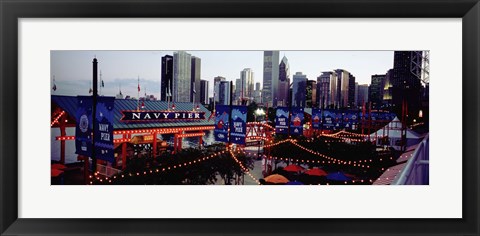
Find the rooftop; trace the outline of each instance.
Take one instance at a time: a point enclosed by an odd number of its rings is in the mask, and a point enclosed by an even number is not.
[[[120,121],[122,115],[121,110],[137,110],[137,100],[121,99],[115,99],[114,106],[114,129],[119,130],[137,129],[158,128],[171,128],[176,127],[199,126],[214,126],[214,119],[208,119],[212,113],[203,106],[199,104],[199,110],[197,110],[205,113],[206,120],[196,121],[156,121],[142,122],[128,123]],[[56,106],[68,113],[72,117],[76,117],[77,103],[77,96],[69,96],[51,95],[52,108]],[[143,101],[146,108],[141,111],[155,110],[153,111],[166,111],[168,107],[168,103],[165,101]],[[194,107],[194,104],[186,102],[175,102],[175,111],[192,111]]]

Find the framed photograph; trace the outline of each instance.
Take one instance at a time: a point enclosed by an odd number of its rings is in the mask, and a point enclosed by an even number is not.
[[[459,1],[282,1],[141,1],[0,1],[1,21],[1,109],[0,130],[1,134],[0,235],[97,235],[102,234],[151,235],[308,235],[359,235],[370,234],[393,235],[478,235],[479,169],[478,154],[479,4],[477,0]]]

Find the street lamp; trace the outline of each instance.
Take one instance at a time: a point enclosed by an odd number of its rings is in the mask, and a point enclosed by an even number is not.
[[[257,116],[265,115],[265,111],[263,109],[259,108],[257,108],[254,113],[256,115],[255,118],[255,123],[257,120]],[[261,141],[260,139],[259,142],[257,153],[257,158],[259,158]],[[265,160],[265,166],[266,164],[266,158]]]
[[[256,112],[254,112],[256,116],[255,117],[255,121],[257,121],[256,117],[258,116],[265,115],[265,111],[263,109],[259,108],[256,108],[258,109],[254,111]]]

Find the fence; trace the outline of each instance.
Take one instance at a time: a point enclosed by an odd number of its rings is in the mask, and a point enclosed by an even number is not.
[[[404,169],[396,178],[392,183],[392,185],[429,185],[429,134],[419,144],[414,153],[412,157],[408,161]]]

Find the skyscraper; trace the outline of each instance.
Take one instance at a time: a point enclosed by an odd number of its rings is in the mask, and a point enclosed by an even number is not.
[[[278,87],[279,57],[279,51],[264,51],[263,79],[263,89],[262,94],[263,92],[262,98],[263,102],[271,106],[276,106],[276,100],[278,95],[277,92]]]
[[[330,91],[330,83],[333,79],[335,72],[327,71],[329,72],[322,72],[322,74],[318,77],[317,78],[317,91],[316,95],[317,99],[316,98],[318,104],[320,108],[326,108],[331,104]]]
[[[393,69],[390,69],[386,74],[384,83],[383,94],[383,106],[389,110],[391,109],[392,100],[392,96],[393,84],[392,86],[393,78]]]
[[[258,81],[255,85],[254,97],[254,101],[258,104],[262,102],[261,99],[261,83],[259,82]]]
[[[287,106],[288,102],[289,89],[290,83],[290,71],[288,59],[284,56],[281,61],[279,67],[279,75],[278,86],[277,101],[277,105],[280,106]]]
[[[209,81],[207,80],[201,80],[200,83],[200,90],[199,92],[200,96],[200,100],[198,102],[202,103],[203,105],[208,104],[209,104],[209,85]]]
[[[386,74],[378,75],[377,74],[371,76],[371,83],[369,89],[369,94],[368,99],[371,104],[373,109],[380,109],[383,104],[383,91],[385,78]]]
[[[351,74],[349,74],[350,78],[349,76],[348,93],[348,100],[347,107],[354,108],[355,108],[355,76],[354,76]]]
[[[337,93],[338,99],[337,97],[338,103],[340,108],[347,107],[348,105],[348,100],[349,96],[348,95],[349,87],[350,73],[347,71],[343,69],[338,69],[334,71],[337,73]]]
[[[338,87],[339,87],[339,82],[338,77],[336,72],[335,71],[331,73],[330,80],[330,97],[328,105],[333,108],[338,107],[340,103],[339,95],[340,95]]]
[[[226,79],[227,78],[220,76],[216,76],[218,77],[214,77],[214,100],[215,102],[219,102],[219,86],[221,81],[225,81]]]
[[[198,102],[201,100],[200,97],[200,90],[201,70],[201,59],[197,57],[193,56],[191,58],[191,102]]]
[[[306,107],[310,108],[315,107],[317,106],[316,101],[317,95],[316,97],[317,90],[316,81],[314,80],[307,80],[306,91]]]
[[[173,101],[178,102],[191,102],[191,93],[192,89],[191,82],[191,55],[183,51],[179,51],[174,53],[173,58],[173,91],[172,89],[173,97]]]
[[[254,85],[253,72],[250,68],[246,68],[240,72],[240,76],[241,84],[240,82],[241,87],[237,89],[240,90],[240,99],[247,100],[251,100],[253,97]]]
[[[235,81],[234,97],[234,101],[235,100],[237,104],[241,104],[240,99],[241,101],[241,95],[242,89],[241,91],[242,85],[242,80],[239,78],[238,77]]]
[[[225,105],[230,105],[230,96],[231,92],[230,81],[220,81],[218,85],[219,85],[219,99],[218,104]]]
[[[369,93],[369,85],[367,84],[361,84],[359,85],[358,86],[358,91],[357,106],[363,106],[365,102],[366,105],[369,101],[368,99]]]
[[[421,61],[419,64],[418,60],[422,53],[421,51],[395,51],[394,54],[393,81],[392,79],[392,103],[394,111],[399,115],[401,114],[403,101],[406,101],[408,113],[410,120],[418,116],[422,87],[420,78],[421,74]]]
[[[161,90],[160,88],[161,93],[160,97],[161,101],[166,101],[167,99],[167,94],[168,92],[172,93],[173,91],[173,56],[169,55],[165,55],[165,56],[161,58]]]
[[[301,73],[303,72],[297,72],[293,77],[292,101],[292,106],[297,107],[305,107],[306,96],[307,76],[303,74]]]
[[[354,102],[353,107],[356,107],[354,108],[358,107],[358,86],[359,86],[358,82],[355,82],[355,89],[354,98]]]

